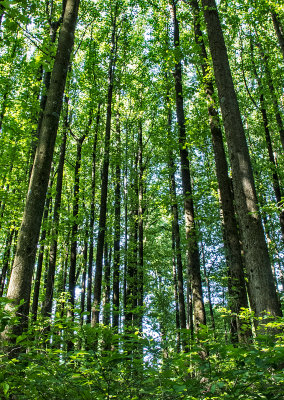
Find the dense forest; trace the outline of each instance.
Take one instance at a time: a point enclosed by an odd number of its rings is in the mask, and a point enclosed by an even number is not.
[[[0,398],[15,400],[108,399],[157,400],[256,399],[279,400],[284,399],[284,320],[282,315],[284,286],[284,210],[283,203],[284,157],[284,8],[278,0],[108,0],[0,0],[0,261]]]

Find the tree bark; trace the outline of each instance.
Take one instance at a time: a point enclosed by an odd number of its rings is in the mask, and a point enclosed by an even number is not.
[[[200,24],[200,12],[197,0],[190,0],[190,4],[192,8],[194,20],[194,25],[195,41],[199,49],[204,86],[208,103],[208,111],[210,128],[212,139],[219,192],[221,204],[221,214],[223,222],[225,255],[229,269],[229,304],[231,311],[235,314],[239,314],[242,308],[248,308],[245,280],[244,275],[244,267],[242,257],[242,251],[240,243],[240,239],[235,212],[233,193],[229,176],[228,168],[218,110],[215,99],[213,81],[208,75],[208,58],[206,49]],[[231,326],[232,330],[232,336],[241,338],[242,332],[238,317],[234,317],[234,320]]]
[[[207,28],[210,50],[212,56],[214,72],[227,140],[231,165],[236,208],[241,230],[251,298],[252,308],[259,317],[265,310],[273,315],[282,315],[274,284],[267,246],[259,213],[255,187],[250,158],[240,113],[229,64],[227,52],[215,0],[202,0],[203,10]]]
[[[14,310],[14,306],[19,305],[21,300],[25,302],[16,310],[20,318],[20,323],[10,328],[15,335],[20,335],[27,325],[27,320],[29,305],[32,277],[43,212],[50,171],[58,127],[69,62],[73,46],[75,29],[79,4],[79,0],[67,0],[65,10],[62,27],[60,32],[57,50],[53,68],[48,96],[41,128],[40,135],[33,168],[30,181],[29,188],[17,245],[16,255],[14,261],[7,297],[13,301],[13,305],[9,304],[6,308]],[[3,332],[6,337],[8,332]]]

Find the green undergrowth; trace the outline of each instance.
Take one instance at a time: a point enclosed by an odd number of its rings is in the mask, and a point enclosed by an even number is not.
[[[8,358],[9,349],[0,357],[0,399],[19,400],[61,400],[65,399],[80,400],[96,400],[107,399],[128,400],[143,399],[147,400],[172,399],[202,400],[213,399],[239,399],[250,400],[255,399],[282,400],[284,396],[284,372],[283,319],[266,323],[268,329],[262,328],[259,334],[246,345],[234,345],[225,340],[223,332],[213,333],[204,328],[199,338],[198,345],[196,340],[189,344],[188,352],[177,353],[174,349],[176,345],[168,341],[164,350],[160,339],[154,339],[149,335],[142,337],[134,331],[116,335],[109,327],[101,326],[94,328],[73,324],[67,319],[57,318],[50,328],[47,321],[40,321],[31,327],[30,331],[16,339],[14,346],[21,348],[20,354],[15,358]],[[71,344],[72,350],[67,351],[67,343]],[[2,319],[6,317],[2,312]]]

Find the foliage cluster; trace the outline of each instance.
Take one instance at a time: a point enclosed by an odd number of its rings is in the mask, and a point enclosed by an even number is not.
[[[228,315],[225,309],[221,309],[216,320],[220,328],[214,333],[205,327],[200,331],[197,344],[196,340],[190,341],[189,352],[176,353],[175,349],[176,343],[170,340],[164,343],[153,332],[140,336],[138,332],[114,333],[110,327],[102,325],[93,328],[88,325],[81,326],[67,318],[56,318],[51,328],[47,321],[41,320],[30,326],[30,330],[17,338],[15,343],[23,349],[19,357],[10,359],[3,355],[0,359],[0,399],[19,400],[61,400],[65,399],[80,400],[96,399],[100,400],[111,399],[152,400],[156,399],[171,400],[177,399],[198,400],[221,399],[230,400],[234,399],[255,400],[259,399],[274,400],[282,400],[284,393],[284,372],[283,365],[284,353],[283,318],[266,323],[265,327],[247,344],[234,345],[226,340],[224,333],[224,323]],[[1,314],[2,330],[9,315],[2,308]],[[67,351],[64,344],[71,339],[75,345],[74,350]],[[242,316],[247,318],[248,314],[245,309]],[[208,356],[202,356],[205,348]],[[271,327],[276,334],[271,336]],[[189,332],[180,332],[186,336]],[[266,334],[266,328],[270,329]]]

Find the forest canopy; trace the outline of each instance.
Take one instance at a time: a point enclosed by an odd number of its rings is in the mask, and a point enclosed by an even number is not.
[[[284,116],[284,10],[279,1],[216,0],[0,0],[0,228],[0,399],[182,399],[195,400],[218,399],[282,399],[284,382],[283,366],[284,218],[283,192]]]

